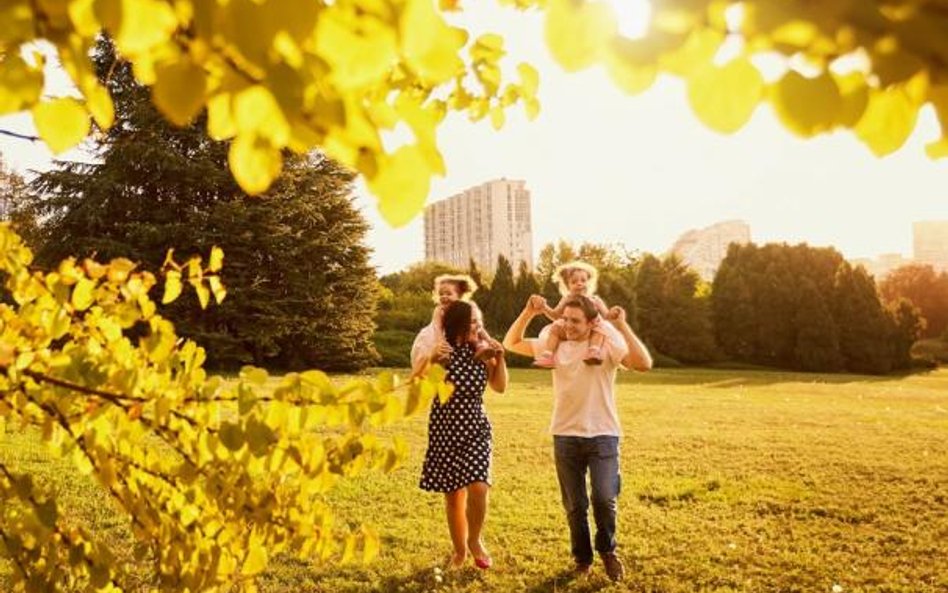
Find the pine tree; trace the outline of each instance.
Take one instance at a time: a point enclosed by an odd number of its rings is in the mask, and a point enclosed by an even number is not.
[[[502,336],[507,329],[520,312],[522,305],[515,302],[515,284],[511,262],[501,254],[498,258],[498,265],[491,284],[490,291],[483,310],[488,331],[495,336]]]

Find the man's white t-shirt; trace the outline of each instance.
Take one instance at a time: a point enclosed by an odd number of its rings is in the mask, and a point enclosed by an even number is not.
[[[588,365],[583,362],[590,342],[562,340],[556,350],[556,367],[552,370],[553,378],[554,405],[550,431],[553,435],[586,437],[603,436],[621,436],[621,432],[614,392],[616,373],[621,361],[628,353],[628,347],[620,332],[607,322],[602,321],[606,335],[602,365]],[[530,341],[535,355],[544,350],[549,329],[547,325],[537,339]]]

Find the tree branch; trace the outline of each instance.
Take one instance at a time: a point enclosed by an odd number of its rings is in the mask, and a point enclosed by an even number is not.
[[[37,136],[22,134],[4,129],[0,129],[0,135],[4,135],[18,139],[32,142],[36,142],[41,140],[41,138]]]

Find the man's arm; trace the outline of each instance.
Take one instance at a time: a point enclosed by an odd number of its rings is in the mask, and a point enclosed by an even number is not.
[[[622,336],[626,343],[628,350],[626,355],[620,362],[624,367],[642,371],[646,371],[652,368],[653,364],[652,358],[646,347],[634,332],[627,322],[625,310],[621,307],[615,306],[611,311],[614,317],[612,323]]]
[[[520,314],[508,329],[503,340],[503,346],[509,351],[526,356],[534,356],[533,348],[531,344],[532,340],[526,339],[524,335],[527,327],[532,319],[543,312],[542,306],[532,295],[528,300]]]

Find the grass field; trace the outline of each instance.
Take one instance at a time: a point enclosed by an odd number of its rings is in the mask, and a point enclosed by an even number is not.
[[[371,522],[383,536],[382,556],[371,565],[329,566],[277,559],[261,582],[263,591],[451,591],[581,592],[598,590],[649,592],[740,591],[783,592],[948,592],[948,369],[905,378],[799,374],[752,371],[668,370],[622,375],[617,398],[625,433],[621,454],[623,485],[620,500],[619,545],[628,573],[623,583],[611,584],[598,564],[590,577],[574,580],[569,575],[568,533],[559,500],[547,427],[551,410],[550,377],[547,371],[514,370],[508,394],[486,397],[495,437],[494,484],[485,538],[496,565],[487,572],[472,567],[443,575],[437,570],[450,549],[441,496],[420,491],[416,486],[426,439],[425,418],[419,417],[397,426],[412,447],[408,461],[391,475],[368,474],[346,483],[332,495],[342,516],[353,523]],[[44,475],[104,534],[123,529],[94,489],[63,477],[64,467],[49,461],[34,436],[8,434],[0,438],[0,458]]]

